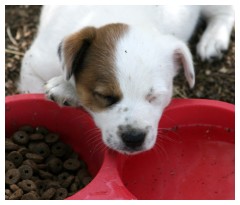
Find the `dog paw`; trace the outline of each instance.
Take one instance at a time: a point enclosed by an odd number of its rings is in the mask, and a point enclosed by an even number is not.
[[[71,106],[76,107],[80,106],[80,103],[77,97],[76,92],[72,85],[67,81],[64,80],[62,76],[58,76],[51,79],[46,83],[44,87],[45,89],[45,94],[47,98],[48,99],[53,101],[57,103],[61,106]]]
[[[197,46],[197,52],[201,59],[203,61],[208,60],[206,61],[211,61],[215,59],[221,59],[223,55],[224,52],[228,49],[230,34],[223,28],[221,29],[217,29],[217,32],[215,29],[211,29],[211,30],[204,33],[200,41]]]

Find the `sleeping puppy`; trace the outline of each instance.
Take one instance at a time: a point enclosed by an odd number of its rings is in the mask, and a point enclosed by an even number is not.
[[[194,30],[199,18],[204,18],[207,22],[207,27],[197,47],[197,52],[203,61],[215,57],[221,58],[223,50],[227,50],[234,21],[234,13],[231,6],[45,6],[42,11],[38,33],[30,49],[26,52],[22,64],[19,86],[20,92],[41,93],[45,92],[47,97],[60,105],[81,106],[90,113],[101,132],[103,141],[107,146],[122,153],[129,154],[134,154],[151,149],[155,145],[158,128],[158,124],[164,109],[171,101],[173,86],[173,79],[179,68],[183,67],[186,79],[192,89],[195,82],[195,76],[191,53],[186,45]]]

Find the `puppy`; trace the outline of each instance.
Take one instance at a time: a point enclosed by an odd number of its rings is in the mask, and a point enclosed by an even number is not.
[[[199,18],[204,18],[207,22],[207,27],[197,46],[197,53],[204,61],[214,57],[221,58],[223,50],[227,50],[234,21],[234,13],[231,6],[45,6],[42,11],[38,33],[30,49],[26,52],[22,64],[19,85],[20,92],[45,93],[48,98],[54,100],[60,105],[81,106],[88,111],[101,131],[103,142],[109,147],[122,153],[129,154],[134,154],[151,149],[155,145],[158,128],[158,124],[164,109],[171,101],[173,86],[173,79],[180,67],[183,67],[185,75],[190,87],[194,87],[195,77],[192,57],[186,43],[193,33]]]

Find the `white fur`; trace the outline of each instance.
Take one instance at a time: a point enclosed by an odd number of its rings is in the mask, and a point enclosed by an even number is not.
[[[200,15],[208,19],[209,24],[197,48],[198,53],[203,60],[213,57],[221,57],[221,49],[227,49],[234,20],[232,8],[227,6],[222,7],[188,6],[78,6],[45,6],[42,13],[38,35],[30,49],[26,54],[23,60],[19,88],[22,92],[44,92],[43,85],[47,82],[45,89],[48,98],[52,98],[62,106],[66,100],[71,106],[76,106],[80,103],[76,93],[74,80],[66,81],[63,76],[62,66],[57,57],[57,48],[60,41],[66,36],[86,26],[93,26],[98,27],[110,23],[125,23],[129,25],[129,30],[125,36],[117,42],[115,55],[117,72],[117,79],[123,94],[123,99],[113,107],[102,112],[92,112],[88,110],[102,132],[103,141],[110,147],[121,152],[129,154],[144,151],[152,148],[155,144],[159,119],[164,109],[171,100],[172,92],[172,81],[178,70],[179,65],[183,64],[185,75],[191,88],[195,84],[193,64],[190,52],[185,43],[191,37]],[[146,130],[147,135],[141,148],[135,150],[127,148],[118,135],[119,126],[131,125],[133,128]]]

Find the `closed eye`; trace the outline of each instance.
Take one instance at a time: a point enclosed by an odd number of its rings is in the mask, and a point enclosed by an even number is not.
[[[120,100],[119,97],[111,95],[106,95],[96,92],[93,93],[95,98],[100,101],[104,103],[106,106],[107,107],[108,107],[115,104],[116,103]]]

